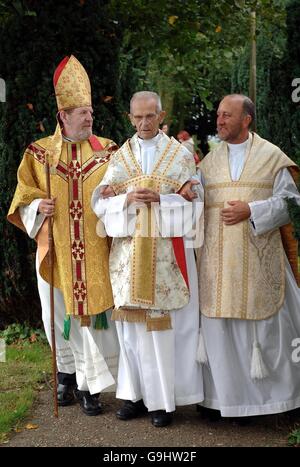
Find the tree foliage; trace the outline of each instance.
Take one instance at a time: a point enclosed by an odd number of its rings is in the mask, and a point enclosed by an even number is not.
[[[182,123],[191,102],[196,98],[205,104],[208,109],[212,109],[213,103],[224,94],[228,92],[229,79],[233,64],[250,39],[250,12],[255,8],[261,19],[261,30],[268,28],[270,24],[277,24],[282,21],[282,1],[266,0],[248,0],[244,1],[220,0],[175,0],[162,2],[157,0],[152,1],[150,9],[148,3],[140,0],[121,1],[113,0],[111,4],[115,15],[124,30],[123,52],[122,59],[132,64],[132,69],[139,69],[139,89],[151,88],[159,92],[162,97],[164,106],[173,122]]]

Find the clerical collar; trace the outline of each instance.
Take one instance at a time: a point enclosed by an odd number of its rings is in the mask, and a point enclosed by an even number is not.
[[[63,141],[64,141],[68,143],[81,143],[86,140],[78,139],[72,139],[62,134]]]
[[[62,135],[63,141],[69,142],[73,143],[77,141],[70,139],[72,138],[66,137],[63,133]]]
[[[161,134],[159,133],[153,138],[144,140],[139,137],[137,139],[140,146],[141,147],[152,147],[158,144],[159,141],[161,137]]]

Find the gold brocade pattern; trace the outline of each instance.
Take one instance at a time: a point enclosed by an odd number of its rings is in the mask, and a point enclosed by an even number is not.
[[[81,144],[67,144],[67,154],[69,181],[68,185],[69,189],[69,222],[70,228],[71,250],[73,293],[73,304],[74,308],[72,314],[77,315],[87,315],[88,303],[87,287],[85,261],[85,243],[84,230],[83,207],[83,177],[81,155]]]
[[[216,313],[217,317],[220,317],[221,313],[222,305],[222,285],[223,259],[223,223],[219,221],[219,235],[218,239],[219,245],[218,243],[219,249],[219,258],[217,286],[217,296]]]
[[[253,188],[272,189],[273,185],[270,183],[262,183],[252,182],[233,181],[229,182],[209,184],[204,188],[208,191],[208,190],[212,190],[224,188],[231,188],[235,187],[240,188],[246,188],[244,187]]]
[[[88,76],[84,68],[76,58],[72,54],[62,71],[55,87],[55,93],[57,102],[58,110],[62,110],[87,106],[91,106],[91,88]]]
[[[130,146],[130,140],[127,140],[125,144],[126,152],[124,156],[122,149],[120,151],[122,155],[122,160],[127,170],[128,176],[132,177],[134,173],[139,175],[143,175],[141,168],[133,154],[133,153]],[[135,171],[131,171],[130,167],[129,169],[129,164],[126,163],[126,155],[129,156],[131,165],[134,167]]]
[[[242,268],[243,272],[243,279],[242,291],[243,289],[242,298],[241,315],[241,319],[246,319],[247,314],[248,292],[248,284],[249,262],[249,249],[248,240],[249,232],[248,234],[249,226],[248,222],[243,222],[243,264]]]
[[[164,150],[156,163],[153,169],[153,174],[157,173],[157,171],[164,161],[171,148],[173,143],[172,139],[171,138]],[[162,175],[166,176],[164,175],[167,173],[167,169],[172,163],[177,153],[180,148],[180,146],[176,145],[172,155],[168,157],[168,161],[166,169],[162,170]],[[133,154],[132,157],[134,157]]]
[[[156,239],[158,234],[156,227],[155,218],[153,211],[152,206],[149,206],[140,208],[137,216],[136,229],[135,235],[133,239],[131,270],[131,302],[135,304],[144,304],[155,305],[156,274],[156,263],[157,243]],[[154,189],[155,182],[149,177],[144,179],[142,184],[139,180],[138,185],[133,183],[134,187],[138,187]],[[155,190],[160,192],[160,186]],[[149,279],[145,283],[145,276]]]
[[[155,216],[152,207],[144,207],[139,210],[136,223],[137,231],[133,239],[132,248],[131,275],[131,303],[136,304],[154,305],[155,303],[157,248],[157,229],[155,221]],[[114,185],[113,187],[116,194],[123,193],[127,188],[131,187],[138,188],[138,187],[151,189],[157,192],[162,192],[162,185],[165,184],[172,187],[177,191],[180,189],[181,185],[178,181],[171,180],[166,177],[153,175],[149,176],[145,175],[142,175],[132,178],[128,181],[118,185]],[[146,228],[148,231],[148,236],[145,236]],[[148,278],[145,284],[144,276]]]
[[[77,316],[84,316],[98,314],[112,307],[113,300],[108,267],[108,260],[109,252],[107,238],[101,238],[96,235],[97,218],[91,209],[90,201],[93,190],[106,171],[107,163],[94,156],[91,146],[88,140],[78,144],[63,143],[61,156],[56,169],[56,173],[51,175],[51,195],[57,198],[53,226],[53,232],[55,252],[54,277],[54,285],[62,290],[67,313]],[[8,216],[9,220],[19,227],[24,229],[18,210],[18,206],[30,204],[35,198],[46,198],[46,179],[44,169],[44,152],[52,142],[49,137],[38,141],[30,146],[25,153],[18,172],[18,184]],[[44,223],[37,237],[38,244],[42,249],[40,272],[43,278],[48,281],[49,273],[47,261],[47,223]],[[104,148],[114,144],[109,140],[98,138]]]
[[[156,175],[151,175],[151,181],[152,185],[151,189],[158,191],[160,186],[164,185],[163,184],[171,186],[174,190],[179,191],[181,187],[181,183],[176,180],[170,180],[170,178]],[[149,176],[145,175],[139,175],[141,176],[134,177],[127,181],[113,186],[115,193],[121,193],[133,185],[137,187],[139,186],[143,186],[145,180],[149,179]]]
[[[114,238],[110,255],[110,272],[116,308],[113,315],[117,319],[136,322],[140,320],[147,323],[147,329],[170,329],[170,323],[169,310],[181,308],[189,302],[189,292],[178,265],[174,253],[171,239],[152,236],[139,236],[139,232],[154,232],[157,228],[154,213],[147,207],[139,210],[136,221],[136,231],[134,237]],[[183,150],[178,142],[163,136],[163,143],[158,155],[159,164],[155,163],[156,171],[149,175],[144,175],[131,149],[132,143],[126,142],[112,158],[102,183],[113,187],[116,194],[122,194],[135,187],[147,187],[163,194],[176,193],[181,187],[195,172],[195,165],[192,157]]]
[[[265,319],[274,314],[281,308],[284,298],[285,278],[283,249],[279,229],[274,230],[262,235],[254,236],[248,220],[239,223],[231,226],[223,224],[220,215],[220,210],[227,207],[227,201],[234,200],[241,200],[247,202],[266,199],[272,196],[273,183],[277,173],[282,168],[296,165],[289,158],[273,145],[254,134],[251,148],[239,181],[231,181],[228,159],[227,145],[223,142],[201,162],[201,168],[206,182],[205,191],[205,239],[201,254],[200,265],[200,304],[202,313],[206,316],[213,317],[247,319]]]

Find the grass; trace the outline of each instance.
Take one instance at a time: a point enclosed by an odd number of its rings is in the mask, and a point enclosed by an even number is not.
[[[29,343],[27,341],[21,344],[13,344],[6,347],[6,362],[0,362],[0,443],[6,440],[8,433],[14,429],[17,429],[19,424],[26,415],[34,402],[37,391],[43,388],[43,383],[45,383],[45,375],[51,374],[51,354],[48,344],[39,342]]]
[[[288,438],[288,444],[289,446],[300,447],[300,427],[291,432]]]

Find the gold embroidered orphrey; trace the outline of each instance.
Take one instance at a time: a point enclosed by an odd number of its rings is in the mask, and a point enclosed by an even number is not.
[[[297,166],[280,149],[254,133],[250,138],[244,169],[238,181],[231,181],[227,144],[223,142],[200,162],[205,181],[205,237],[200,259],[200,281],[201,287],[200,300],[201,312],[208,317],[248,319],[259,320],[267,318],[276,313],[282,306],[285,294],[285,281],[284,252],[279,228],[262,235],[254,236],[248,219],[232,226],[224,225],[221,219],[220,210],[228,206],[227,201],[238,200],[248,202],[267,199],[271,196],[276,175],[280,169]]]

